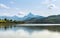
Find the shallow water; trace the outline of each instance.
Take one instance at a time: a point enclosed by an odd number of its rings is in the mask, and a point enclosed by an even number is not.
[[[19,28],[16,24],[16,26],[14,25],[12,26],[10,26],[6,27],[8,26],[2,27],[0,29],[0,38],[60,38],[60,27],[58,26],[19,26]]]

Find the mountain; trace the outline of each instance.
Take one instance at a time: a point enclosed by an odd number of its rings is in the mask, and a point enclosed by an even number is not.
[[[16,16],[16,15],[11,17],[7,16],[0,16],[0,19],[5,19],[5,18],[9,20],[13,19],[12,20],[20,21],[24,21],[25,24],[60,24],[60,15],[53,15],[46,17],[35,15],[30,12],[29,14],[21,18],[21,17]]]
[[[32,23],[33,24],[60,24],[60,15],[51,15],[53,16],[49,16],[41,19],[32,19],[24,23],[30,24]]]
[[[36,19],[43,18],[45,17],[41,16],[35,15],[30,12],[28,15],[23,17],[24,20],[29,20],[33,18],[38,18]]]
[[[43,18],[43,16],[41,16],[35,15],[30,12],[29,14],[23,17],[19,17],[15,15],[16,16],[9,17],[11,16],[0,16],[0,19],[5,19],[5,18],[9,20],[10,20],[13,19],[11,20],[21,21],[25,21],[29,20],[33,18],[38,18],[36,19]]]
[[[13,19],[11,20],[18,20],[16,21],[21,20],[23,20],[21,18],[15,15],[16,16],[9,17],[11,16],[0,16],[0,19],[5,19],[5,18],[9,20]]]

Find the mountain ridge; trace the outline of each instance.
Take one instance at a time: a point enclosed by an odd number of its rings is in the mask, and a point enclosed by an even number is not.
[[[23,17],[19,17],[15,15],[16,16],[10,16],[12,17],[8,16],[0,16],[0,19],[5,19],[5,18],[9,20],[13,20],[22,21],[28,20],[34,18],[38,18],[36,19],[41,18],[43,18],[43,16],[41,16],[35,15],[30,12],[29,14]]]

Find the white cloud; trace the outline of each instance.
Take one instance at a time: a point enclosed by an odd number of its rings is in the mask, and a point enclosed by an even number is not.
[[[58,1],[56,0],[50,0],[53,2]]]
[[[18,15],[24,15],[24,12],[19,12]]]
[[[48,9],[59,9],[57,8],[59,7],[54,4],[49,4],[48,7]]]
[[[24,17],[26,14],[25,13],[20,11],[20,12],[16,14],[18,17]]]
[[[24,17],[25,15],[25,13],[23,12],[11,13],[12,12],[8,12],[4,13],[0,13],[0,16],[10,16],[11,17],[16,15],[16,16],[20,17]]]
[[[16,14],[14,13],[15,14],[10,13],[0,13],[0,16],[14,16]]]
[[[42,4],[49,4],[51,2],[49,0],[46,0],[42,1]]]
[[[9,8],[11,7],[8,7],[8,6],[4,4],[0,4],[0,8],[10,9]]]
[[[59,7],[53,3],[58,0],[45,0],[41,3],[47,7],[49,8],[47,9],[58,9]]]
[[[49,4],[55,2],[57,0],[46,0],[42,1],[42,4]]]

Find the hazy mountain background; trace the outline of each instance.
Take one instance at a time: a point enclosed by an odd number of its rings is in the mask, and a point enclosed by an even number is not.
[[[16,15],[11,17],[7,16],[0,16],[0,19],[5,20],[3,19],[13,20],[20,21],[24,21],[25,24],[60,24],[60,15],[52,15],[47,17],[35,15],[31,13],[29,13],[29,14],[23,17],[20,17],[16,16]]]
[[[30,13],[29,14],[23,17],[19,17],[15,15],[16,16],[9,17],[11,16],[0,16],[0,19],[5,19],[5,18],[9,20],[13,20],[20,21],[25,21],[29,20],[33,18],[37,18],[38,19],[43,18],[43,16],[33,15],[35,14]]]

